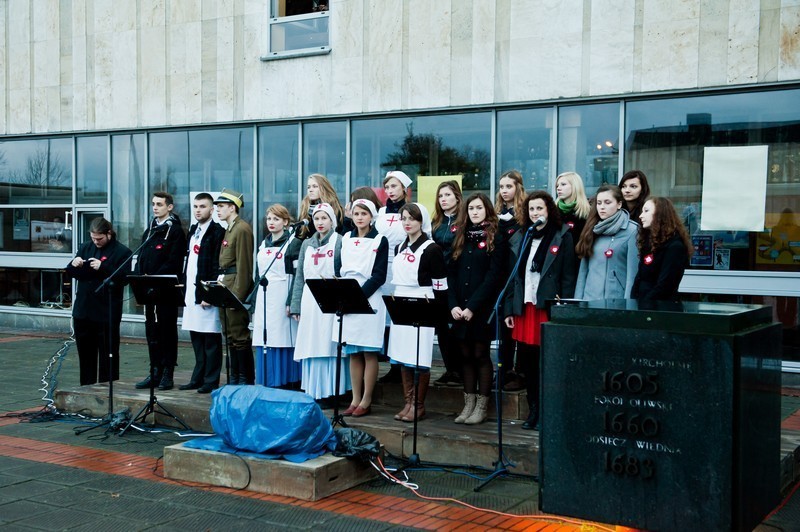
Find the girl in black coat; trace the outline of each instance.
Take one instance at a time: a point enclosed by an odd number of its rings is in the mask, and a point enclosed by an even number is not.
[[[640,217],[642,228],[638,236],[639,258],[639,269],[633,285],[631,297],[642,300],[677,300],[679,286],[693,250],[689,237],[671,201],[662,197],[651,197],[644,203]]]
[[[518,359],[525,365],[529,414],[522,427],[526,429],[535,429],[538,423],[539,383],[539,362],[541,338],[541,323],[547,321],[547,300],[573,297],[576,281],[576,263],[572,238],[568,225],[562,225],[559,211],[550,195],[544,191],[535,191],[525,199],[526,220],[520,219],[521,228],[510,241],[509,265],[518,267],[505,300],[505,323],[512,331],[512,337],[517,341]]]
[[[489,345],[494,336],[494,325],[487,323],[496,297],[504,265],[501,241],[497,234],[498,228],[497,217],[487,195],[478,193],[470,196],[460,209],[448,277],[451,314],[454,321],[452,332],[458,344],[461,356],[465,403],[464,409],[456,419],[456,423],[477,424],[486,420],[493,370],[489,352]]]
[[[498,231],[503,240],[507,243],[519,228],[519,223],[515,214],[524,210],[522,206],[526,196],[523,178],[519,171],[512,169],[504,173],[500,176],[495,204],[495,210],[498,216]],[[499,342],[499,366],[498,385],[503,387],[503,391],[517,391],[526,388],[525,377],[518,360],[515,366],[516,343],[511,337],[511,329],[501,326]],[[507,278],[509,271],[504,271],[503,277]]]

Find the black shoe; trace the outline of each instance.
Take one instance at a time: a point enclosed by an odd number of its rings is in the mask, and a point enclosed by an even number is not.
[[[382,377],[378,379],[378,382],[382,384],[393,383],[400,383],[402,380],[401,375],[400,364],[392,364],[388,373]]]
[[[521,427],[525,430],[539,430],[539,420],[538,409],[536,410],[531,410],[527,418],[523,423]]]
[[[136,383],[135,386],[136,389],[146,389],[150,387],[151,381],[151,376],[149,375],[144,379]],[[154,382],[159,383],[161,378],[160,367],[153,372],[153,378]]]
[[[181,385],[177,388],[180,390],[193,390],[198,389],[202,386],[201,385],[193,383],[189,382],[191,383]]]
[[[169,367],[165,367],[163,373],[163,375],[159,383],[158,388],[160,390],[169,390],[174,387],[173,374],[173,368]]]
[[[209,384],[204,384],[197,389],[197,393],[203,394],[207,394],[212,392],[217,387]]]
[[[463,380],[460,374],[456,372],[450,372],[450,378],[446,385],[449,387],[463,387]]]
[[[445,372],[440,378],[435,380],[433,383],[436,386],[446,386],[450,383],[452,378],[452,374],[448,371],[445,371]]]

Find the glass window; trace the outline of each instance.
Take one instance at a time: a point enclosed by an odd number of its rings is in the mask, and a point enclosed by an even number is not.
[[[19,307],[29,307],[59,309],[69,309],[71,305],[71,280],[62,269],[0,268],[0,305],[7,305]],[[65,266],[69,260],[65,258]]]
[[[298,201],[300,197],[298,185],[299,181],[298,168],[299,151],[298,140],[298,124],[290,125],[268,126],[259,128],[259,212],[263,218],[266,214],[266,208],[275,203],[281,204],[288,209],[293,217],[297,214]],[[256,229],[258,233],[259,241],[264,238],[264,223],[258,223]]]
[[[108,154],[108,136],[96,136],[94,137],[78,137],[76,150],[77,176],[76,174],[77,198],[78,203],[106,203],[108,196],[107,192]]]
[[[2,229],[0,236],[0,251],[9,252],[56,253],[65,253],[70,254],[72,250],[72,228],[65,224],[67,213],[71,213],[70,208],[37,208],[5,207],[0,209],[0,225]]]
[[[179,217],[187,230],[191,222],[191,193],[202,191],[218,192],[225,188],[230,188],[245,194],[245,207],[239,214],[250,223],[253,214],[249,204],[253,201],[252,189],[253,179],[253,128],[226,128],[154,133],[149,136],[150,194],[161,189],[173,195],[175,203],[174,213]],[[144,200],[149,205],[150,197]]]
[[[797,214],[800,207],[800,109],[796,104],[800,99],[800,89],[632,102],[626,106],[626,136],[625,169],[641,169],[648,177],[652,195],[669,196],[683,218],[699,251],[691,261],[693,267],[708,269],[800,271],[800,219]],[[761,233],[718,231],[700,231],[703,149],[707,146],[742,146],[765,145],[769,146],[765,230]]]
[[[462,175],[462,187],[466,193],[481,192],[488,194],[490,190],[491,113],[471,113],[352,121],[352,148],[353,188],[364,186],[381,187],[386,171],[400,168],[413,179],[412,189],[416,190],[416,178],[420,175],[425,176]]]
[[[53,203],[72,203],[72,138],[22,140],[0,142],[0,204]]]
[[[558,118],[558,165],[557,174],[569,171],[577,172],[582,178],[588,195],[593,195],[597,187],[605,183],[617,184],[618,180],[619,154],[619,123],[620,103],[615,103],[604,104],[560,107]]]
[[[553,132],[553,107],[543,109],[536,109],[501,111],[497,112],[497,178],[505,172],[514,168],[522,173],[526,190],[549,190],[551,140]]]
[[[305,196],[305,178],[309,175],[314,173],[323,174],[330,181],[343,205],[346,203],[346,121],[312,123],[304,125],[303,178],[303,192],[300,196]]]
[[[329,21],[328,0],[271,0],[271,9],[269,33],[269,53],[271,57],[289,56],[299,54],[330,53],[329,40]]]
[[[112,182],[111,221],[119,240],[133,250],[141,243],[141,236],[148,221],[150,211],[149,206],[149,198],[144,198],[145,134],[112,135]]]

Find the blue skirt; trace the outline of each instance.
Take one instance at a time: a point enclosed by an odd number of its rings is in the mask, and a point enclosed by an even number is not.
[[[257,346],[255,358],[256,362],[256,384],[271,387],[276,387],[301,380],[301,363],[293,361],[294,347],[266,347],[266,354],[263,347]]]

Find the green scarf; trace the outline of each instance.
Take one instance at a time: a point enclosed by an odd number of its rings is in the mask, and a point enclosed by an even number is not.
[[[577,200],[570,203],[567,203],[560,199],[557,201],[557,205],[561,212],[565,214],[568,214],[572,212],[576,206]]]

